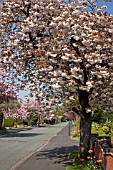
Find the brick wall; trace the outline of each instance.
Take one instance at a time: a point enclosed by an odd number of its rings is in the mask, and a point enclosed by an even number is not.
[[[104,141],[105,143],[106,144],[106,143],[105,139],[103,142],[102,139],[100,140],[97,139],[97,141],[96,139],[94,145],[92,145],[92,141],[91,143],[91,147],[93,146],[93,148],[96,159],[101,159],[102,161],[102,165],[101,163],[103,170],[113,170],[113,148],[111,148],[111,144],[109,148],[108,145],[105,145],[104,146]],[[112,144],[113,144],[113,140],[109,141],[111,140],[107,141]],[[103,147],[105,146],[105,148]]]
[[[103,170],[113,170],[113,139],[111,139],[111,138],[107,136],[108,137],[96,136],[94,138],[94,135],[91,139],[91,142],[90,149],[93,149],[94,150],[95,158],[97,159],[101,159],[102,161],[101,165],[102,165]]]
[[[105,170],[113,170],[113,153],[108,153],[106,154],[105,155]]]
[[[111,139],[111,143],[113,146],[113,139]]]

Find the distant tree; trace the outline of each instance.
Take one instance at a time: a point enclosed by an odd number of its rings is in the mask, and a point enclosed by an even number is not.
[[[10,100],[7,102],[5,101],[2,103],[0,105],[2,109],[2,110],[7,111],[10,109],[12,110],[12,109],[16,108],[20,108],[21,104],[17,101],[19,100]]]

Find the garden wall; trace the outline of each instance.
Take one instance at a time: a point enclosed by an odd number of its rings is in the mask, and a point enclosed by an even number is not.
[[[108,137],[103,137],[97,136],[99,137],[95,136],[97,137],[92,137],[91,140],[91,144],[90,148],[94,150],[95,158],[98,159],[102,160],[102,163],[101,163],[103,170],[113,170],[113,150],[112,145],[113,147],[112,143],[113,145],[113,140],[111,140],[111,138],[107,136]]]

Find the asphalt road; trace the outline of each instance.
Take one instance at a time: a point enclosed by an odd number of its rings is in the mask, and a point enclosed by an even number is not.
[[[14,169],[12,170],[66,170],[67,168],[67,163],[71,160],[68,158],[68,154],[73,151],[77,151],[79,148],[79,140],[77,139],[72,140],[69,136],[69,126],[67,126],[61,130],[58,134],[49,140],[49,142],[42,148],[38,150],[30,157],[23,163],[20,165],[19,165]]]
[[[7,131],[9,132],[7,133],[0,134],[0,170],[11,170],[15,168],[17,164],[21,164],[23,162],[28,158],[34,153],[44,147],[50,140],[50,139],[63,129],[68,123],[69,122],[65,122],[63,123],[59,123],[54,125],[50,125],[43,127],[24,128],[20,130],[19,129]]]

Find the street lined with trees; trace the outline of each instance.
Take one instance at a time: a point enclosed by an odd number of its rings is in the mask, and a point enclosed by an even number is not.
[[[0,44],[1,65],[10,76],[12,84],[17,89],[24,89],[25,86],[29,84],[29,95],[33,96],[35,91],[36,99],[40,101],[40,105],[44,107],[46,112],[52,110],[66,98],[68,102],[75,99],[75,95],[78,99],[79,105],[72,107],[72,110],[80,116],[80,156],[84,158],[89,148],[91,132],[91,119],[93,110],[97,107],[101,107],[104,113],[111,113],[113,101],[113,93],[112,89],[113,83],[113,15],[103,11],[107,6],[98,6],[98,0],[80,0],[75,1],[49,0],[48,1],[42,0],[22,0],[18,1],[4,0],[0,8],[1,17],[0,18],[0,38],[1,46]],[[74,92],[70,91],[69,87],[75,88]]]

